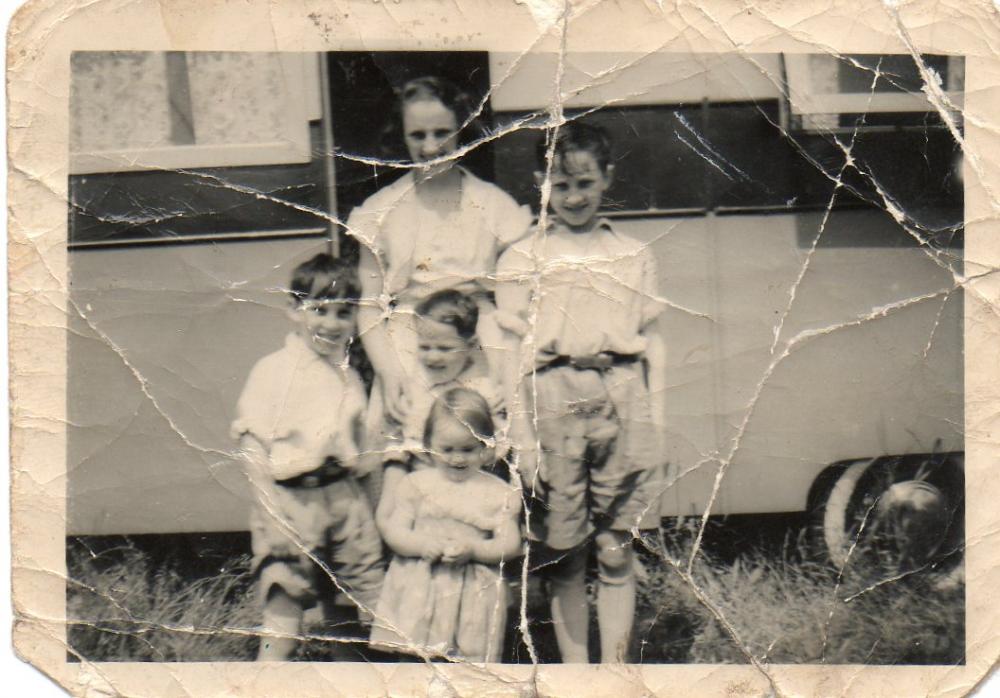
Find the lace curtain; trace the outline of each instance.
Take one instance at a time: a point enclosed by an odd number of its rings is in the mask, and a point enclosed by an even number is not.
[[[76,156],[74,171],[107,171],[169,167],[193,167],[304,162],[309,160],[308,119],[320,117],[311,106],[318,101],[318,76],[302,68],[313,55],[295,54],[211,52],[121,52],[80,52],[73,54],[70,107],[70,150]]]

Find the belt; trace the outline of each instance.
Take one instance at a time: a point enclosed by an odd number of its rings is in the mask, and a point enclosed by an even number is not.
[[[642,358],[640,354],[623,354],[608,351],[593,355],[581,356],[556,355],[552,360],[540,367],[537,371],[541,371],[563,367],[569,367],[579,370],[596,370],[603,371],[618,366],[630,365],[639,362]]]
[[[350,470],[346,469],[335,457],[328,457],[320,468],[291,478],[276,481],[277,485],[289,488],[300,488],[313,489],[322,487],[344,479],[350,475]]]

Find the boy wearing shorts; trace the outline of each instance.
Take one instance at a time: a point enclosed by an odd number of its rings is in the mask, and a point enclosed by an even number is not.
[[[646,245],[619,232],[597,213],[614,174],[609,137],[602,129],[575,122],[558,129],[550,175],[550,225],[539,234],[518,242],[504,254],[498,265],[497,320],[507,333],[507,354],[521,358],[519,368],[506,371],[512,442],[519,446],[521,477],[546,503],[541,538],[555,556],[550,579],[552,618],[563,662],[588,663],[588,600],[585,577],[591,541],[596,549],[598,572],[597,614],[600,632],[602,662],[624,661],[632,631],[636,592],[630,530],[658,525],[663,450],[660,441],[665,375],[665,351],[656,320],[661,310],[655,260]],[[544,186],[548,146],[540,142],[538,184]],[[537,438],[541,453],[531,452]]]
[[[384,573],[381,544],[369,500],[358,483],[359,443],[367,401],[361,379],[347,363],[347,347],[357,334],[356,315],[360,289],[354,268],[323,253],[296,267],[291,283],[289,315],[296,327],[281,349],[259,360],[251,371],[238,403],[231,434],[237,439],[255,495],[250,524],[254,569],[258,576],[263,609],[262,636],[257,660],[286,660],[293,654],[302,630],[303,610],[317,604],[319,587],[326,576],[358,606],[364,617],[377,602]]]

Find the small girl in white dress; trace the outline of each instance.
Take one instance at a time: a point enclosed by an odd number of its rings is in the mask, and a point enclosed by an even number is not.
[[[520,556],[522,543],[519,522],[521,496],[512,486],[480,469],[494,459],[494,426],[489,404],[478,393],[464,388],[453,388],[436,400],[427,421],[423,439],[434,467],[407,474],[395,489],[392,513],[379,523],[383,538],[394,553],[376,610],[371,639],[373,646],[407,652],[421,651],[479,662],[499,662],[507,613],[507,587],[500,568]]]

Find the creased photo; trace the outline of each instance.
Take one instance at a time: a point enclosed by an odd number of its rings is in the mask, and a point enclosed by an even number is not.
[[[115,15],[103,4],[64,19],[68,33],[10,60],[11,124],[29,123],[11,145],[15,585],[19,649],[77,695],[323,695],[602,695],[966,695],[997,657],[991,588],[996,395],[996,315],[992,121],[998,58],[974,44],[978,7],[954,8],[967,48],[924,29],[952,26],[926,3],[900,8],[857,2],[871,30],[843,36],[846,11],[824,10],[796,30],[753,7],[723,16],[652,6],[478,6],[476,20],[442,7],[349,4],[335,10],[294,2],[266,18],[252,2],[242,20],[221,3],[156,19],[169,31],[114,38],[154,8],[139,2],[108,37],[93,34]],[[57,4],[34,3],[14,22],[9,51],[35,36]],[[41,71],[50,69],[58,99],[38,103]],[[712,38],[701,46],[659,23],[673,21]],[[236,20],[251,38],[237,43],[224,28]],[[201,22],[190,40],[174,33]]]

